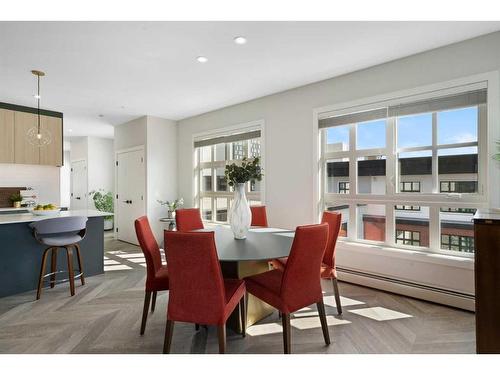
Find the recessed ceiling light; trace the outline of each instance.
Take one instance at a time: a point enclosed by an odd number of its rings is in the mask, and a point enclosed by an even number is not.
[[[68,132],[72,132],[74,130],[72,129],[68,129]]]
[[[240,45],[245,44],[247,43],[247,39],[246,38],[242,36],[238,36],[233,39],[235,43]]]
[[[33,95],[35,99],[41,99],[41,96],[37,94]]]
[[[208,58],[204,56],[199,56],[195,59],[200,63],[206,63],[208,60]]]

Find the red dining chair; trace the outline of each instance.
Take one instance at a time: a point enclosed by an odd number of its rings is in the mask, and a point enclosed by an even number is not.
[[[187,209],[177,209],[175,218],[177,231],[181,231],[185,232],[200,229],[204,229],[204,226],[201,217],[199,209],[195,208],[191,208]]]
[[[162,265],[161,256],[158,244],[153,234],[147,216],[143,216],[135,220],[135,228],[137,237],[141,248],[144,254],[146,262],[147,274],[145,289],[145,296],[140,334],[143,335],[146,327],[147,317],[152,295],[151,312],[154,312],[156,302],[157,292],[160,291],[169,289],[169,277],[167,267],[166,265]]]
[[[250,206],[251,213],[252,215],[251,226],[268,227],[267,215],[266,210],[266,206]]]
[[[214,325],[218,326],[219,353],[224,353],[226,345],[226,322],[232,312],[239,305],[243,338],[246,334],[245,285],[243,280],[223,279],[214,239],[214,232],[179,232],[165,231],[165,242],[168,246],[167,258],[169,266],[170,288],[165,336],[163,353],[170,353],[174,325],[176,321],[196,323],[202,325]]]
[[[338,314],[342,315],[342,309],[337,279],[336,265],[335,262],[336,244],[341,226],[341,213],[325,211],[322,217],[322,223],[327,223],[329,227],[329,230],[327,246],[323,258],[320,274],[322,279],[331,279],[332,281]],[[287,262],[287,258],[280,258],[271,260],[271,264],[275,269],[284,270]]]
[[[318,273],[328,239],[328,225],[326,223],[313,225],[297,227],[288,260],[283,271],[277,269],[244,278],[248,292],[279,310],[282,318],[284,351],[288,355],[291,351],[291,339],[290,314],[311,304],[316,303],[326,345],[330,345],[330,340],[322,294],[320,274]]]

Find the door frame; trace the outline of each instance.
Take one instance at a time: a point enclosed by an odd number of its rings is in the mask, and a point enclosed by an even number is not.
[[[117,231],[116,231],[118,220],[119,215],[119,210],[118,199],[115,197],[118,193],[118,174],[117,167],[118,155],[130,152],[142,151],[144,174],[144,195],[145,199],[143,201],[143,211],[147,216],[147,171],[145,149],[145,145],[141,145],[133,147],[115,150],[114,157],[114,207],[115,229],[113,234],[115,239],[118,239]]]
[[[73,163],[84,162],[85,162],[86,177],[85,182],[86,193],[85,198],[86,203],[85,205],[85,209],[88,209],[88,196],[89,192],[88,183],[88,163],[86,158],[82,158],[78,159],[70,160],[70,209],[74,209],[71,204],[73,200],[73,185],[74,187],[73,180]]]

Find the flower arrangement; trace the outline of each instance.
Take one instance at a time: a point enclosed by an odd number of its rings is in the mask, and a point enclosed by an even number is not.
[[[184,204],[184,202],[183,198],[182,198],[171,201],[164,201],[158,200],[156,201],[162,205],[166,205],[169,212],[175,212],[176,209],[180,207]]]
[[[242,159],[241,165],[237,165],[236,163],[226,165],[225,170],[225,178],[229,186],[233,187],[237,184],[241,183],[245,183],[249,181],[261,181],[263,176],[261,167],[260,166],[260,160],[257,156],[256,158],[249,162],[247,158]]]

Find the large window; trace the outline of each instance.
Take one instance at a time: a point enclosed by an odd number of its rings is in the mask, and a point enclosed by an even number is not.
[[[243,131],[220,134],[195,140],[194,144],[195,150],[195,180],[196,190],[195,203],[201,210],[203,220],[223,223],[228,221],[228,211],[233,199],[232,189],[227,184],[224,177],[225,165],[232,163],[240,163],[244,157],[250,160],[261,156],[261,145],[260,130],[248,129]],[[261,204],[261,183],[257,181],[247,184],[247,197],[252,205]]]
[[[359,109],[342,110],[319,114],[321,158],[321,204],[324,209],[335,210],[341,207],[347,218],[343,223],[346,237],[351,241],[376,242],[403,248],[412,247],[434,251],[454,251],[461,254],[473,252],[473,234],[450,234],[447,228],[470,224],[470,214],[474,212],[474,206],[486,205],[485,166],[478,165],[485,146],[478,135],[486,130],[486,113],[487,101],[485,84],[479,83],[465,87],[419,94],[413,98],[409,96],[363,107]],[[442,214],[446,214],[446,225],[442,225]]]

